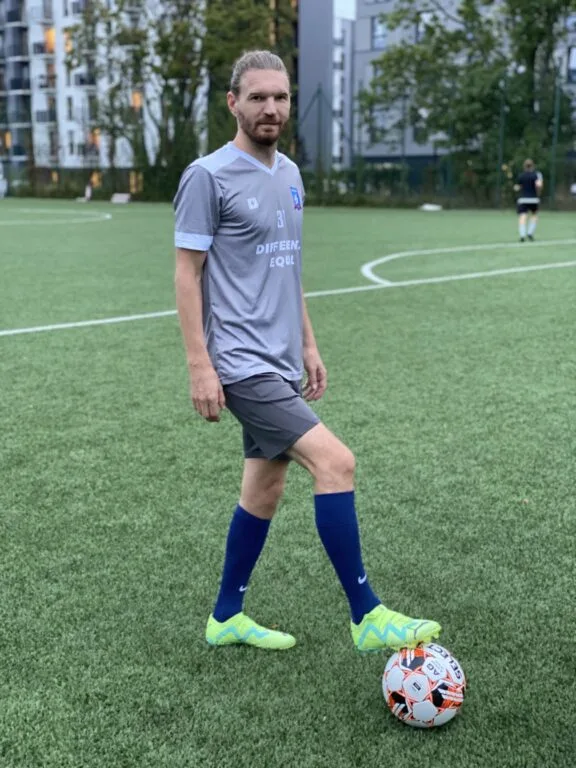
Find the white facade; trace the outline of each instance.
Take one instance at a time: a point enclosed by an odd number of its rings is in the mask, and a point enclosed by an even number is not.
[[[73,168],[100,164],[99,137],[81,119],[95,93],[95,82],[81,69],[68,72],[65,64],[66,28],[78,22],[83,4],[76,0],[0,0],[0,159],[14,171],[32,165],[32,160],[37,167]]]
[[[66,64],[66,51],[69,44],[69,28],[80,22],[84,0],[0,0],[0,160],[8,177],[15,178],[32,164],[39,168],[105,168],[109,166],[106,138],[95,128],[94,121],[99,100],[103,98],[110,83],[102,79],[97,82],[94,73],[84,66],[68,71]],[[115,165],[120,168],[132,167],[132,155],[128,142],[120,138],[116,148]],[[144,120],[148,142],[150,121]],[[132,94],[127,93],[128,104]]]

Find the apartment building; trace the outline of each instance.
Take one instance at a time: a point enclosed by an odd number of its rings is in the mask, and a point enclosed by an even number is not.
[[[298,50],[298,128],[303,150],[303,166],[314,169],[320,161],[324,169],[331,167],[345,167],[350,164],[353,151],[353,60],[355,0],[299,0]]]
[[[397,0],[356,0],[356,14],[353,74],[353,92],[355,97],[370,84],[374,74],[374,61],[389,47],[400,44],[410,38],[410,42],[417,40],[426,19],[425,13],[412,30],[389,30],[380,15],[393,11]],[[371,135],[369,128],[357,120],[354,129],[355,152],[371,162],[389,162],[403,157],[415,161],[426,161],[443,152],[432,142],[419,145],[410,126],[402,130],[394,127],[401,116],[402,104],[395,109],[383,110],[375,116],[377,127],[381,129],[386,139],[380,140]],[[566,39],[556,53],[564,85],[569,91],[573,89],[576,108],[576,13],[566,18]],[[456,13],[460,0],[445,0],[441,5],[446,11]],[[487,8],[485,12],[493,12],[494,8]]]
[[[90,129],[90,121],[95,109],[97,84],[93,75],[84,68],[70,72],[65,65],[68,27],[78,22],[83,9],[81,0],[0,0],[0,160],[7,176],[15,180],[32,164],[41,167],[81,167],[95,164],[100,158],[100,136]]]

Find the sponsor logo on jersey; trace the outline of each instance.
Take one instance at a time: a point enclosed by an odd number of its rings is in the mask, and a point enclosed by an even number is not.
[[[297,210],[302,210],[302,205],[301,198],[298,190],[296,186],[291,186],[290,189],[293,201],[294,209]]]
[[[273,241],[263,244],[259,244],[256,248],[256,255],[269,254],[281,251],[300,251],[300,240],[280,240],[278,241]]]

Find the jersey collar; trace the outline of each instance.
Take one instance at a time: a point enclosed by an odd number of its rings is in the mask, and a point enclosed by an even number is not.
[[[264,171],[270,175],[274,175],[278,167],[280,159],[280,154],[276,150],[274,163],[271,168],[266,165],[248,153],[247,153],[235,146],[232,142],[228,142],[227,147],[245,159],[259,169]]]

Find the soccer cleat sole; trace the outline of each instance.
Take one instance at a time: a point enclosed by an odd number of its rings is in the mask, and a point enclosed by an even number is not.
[[[355,645],[355,651],[361,655],[365,655],[390,651],[395,653],[403,648],[413,649],[417,647],[431,642],[439,638],[441,633],[441,626],[439,629],[412,641],[399,641],[396,643],[390,643],[377,648],[360,648]]]

